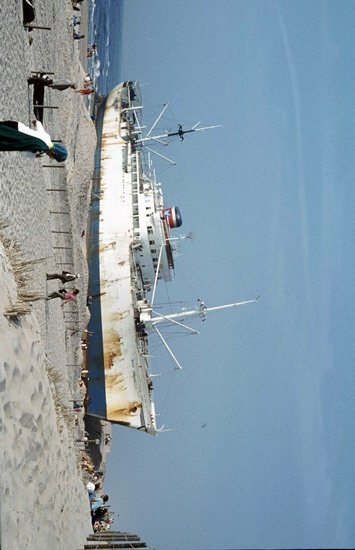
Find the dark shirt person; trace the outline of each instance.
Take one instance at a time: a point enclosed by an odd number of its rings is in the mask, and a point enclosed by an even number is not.
[[[59,143],[53,143],[48,133],[46,133],[40,121],[36,120],[32,120],[32,128],[27,127],[26,125],[20,122],[8,120],[0,122],[0,151],[17,151],[26,153],[32,155],[40,156],[44,153],[58,162],[64,162],[67,158],[68,152],[65,146]]]

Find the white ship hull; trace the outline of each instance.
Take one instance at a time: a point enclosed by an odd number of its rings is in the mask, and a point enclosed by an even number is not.
[[[112,90],[107,99],[102,123],[101,146],[101,160],[93,194],[93,204],[89,253],[91,308],[92,319],[89,328],[95,334],[88,341],[87,359],[89,372],[88,393],[88,413],[110,421],[155,433],[155,422],[154,405],[152,399],[152,386],[149,378],[147,361],[144,356],[143,341],[137,333],[135,315],[137,282],[132,247],[134,236],[132,194],[132,176],[130,168],[131,143],[127,138],[127,124],[121,120],[121,95],[126,88],[121,84]]]

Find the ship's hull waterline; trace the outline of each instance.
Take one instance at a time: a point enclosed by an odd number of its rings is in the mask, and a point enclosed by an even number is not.
[[[153,433],[156,433],[152,387],[148,372],[148,364],[144,352],[144,342],[137,332],[135,313],[139,280],[136,276],[132,245],[134,238],[132,198],[132,176],[131,165],[132,143],[129,137],[129,126],[122,118],[122,102],[127,92],[127,82],[115,87],[110,93],[103,108],[103,118],[98,121],[98,146],[92,198],[88,253],[90,278],[89,287],[91,320],[89,326],[90,335],[88,339],[87,366],[89,372],[87,413],[106,420]]]

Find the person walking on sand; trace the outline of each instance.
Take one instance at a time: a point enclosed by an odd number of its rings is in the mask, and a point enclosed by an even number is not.
[[[87,88],[82,88],[84,89],[75,90],[74,94],[75,93],[80,93],[82,95],[87,95],[91,94],[95,92],[95,89]]]
[[[74,301],[75,301],[79,292],[78,288],[71,291],[70,291],[64,288],[62,288],[57,291],[53,292],[47,296],[46,300],[51,300],[57,298],[59,298],[65,302]]]
[[[69,272],[63,270],[61,274],[56,273],[50,274],[47,273],[46,276],[47,280],[53,280],[57,279],[61,280],[62,284],[64,284],[67,282],[73,281],[74,280],[80,278],[80,274],[73,274]]]
[[[29,85],[41,85],[45,86],[50,87],[57,90],[62,91],[68,88],[76,89],[76,87],[74,83],[68,80],[64,79],[56,79],[58,80],[51,79],[45,74],[39,74],[31,76],[27,80]]]
[[[20,122],[8,120],[0,122],[0,151],[18,151],[40,156],[44,153],[58,162],[63,162],[67,159],[68,151],[62,144],[58,143],[53,144],[49,135],[45,131],[41,123],[37,120],[32,120],[32,129]]]

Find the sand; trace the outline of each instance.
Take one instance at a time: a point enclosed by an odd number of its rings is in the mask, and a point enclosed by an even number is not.
[[[88,534],[92,531],[88,499],[80,467],[80,445],[75,441],[83,436],[83,416],[73,412],[73,400],[83,396],[77,381],[81,373],[81,332],[87,325],[89,314],[86,305],[88,277],[86,258],[86,229],[95,142],[95,130],[85,107],[85,99],[69,89],[63,92],[46,90],[45,103],[59,108],[45,111],[44,126],[53,139],[61,139],[69,151],[69,157],[63,168],[48,168],[43,165],[59,165],[45,157],[41,159],[27,159],[15,152],[0,152],[0,433],[1,441],[0,464],[0,504],[1,548],[8,550],[23,548],[40,550],[73,549],[82,547]],[[54,72],[56,77],[71,79],[80,87],[85,73],[80,61],[80,45],[72,37],[72,5],[70,0],[36,0],[36,24],[52,27],[50,31],[35,29],[30,33],[22,26],[22,1],[0,2],[1,69],[0,106],[0,120],[13,119],[28,124],[33,117],[32,102],[26,79],[32,69]],[[9,318],[4,315],[7,309],[19,300],[25,288],[43,296],[60,287],[57,281],[46,281],[46,272],[57,272],[63,269],[73,270],[82,276],[75,286],[81,290],[77,303],[62,305],[60,300],[34,301],[27,314]],[[19,270],[30,265],[24,282],[19,280]]]

